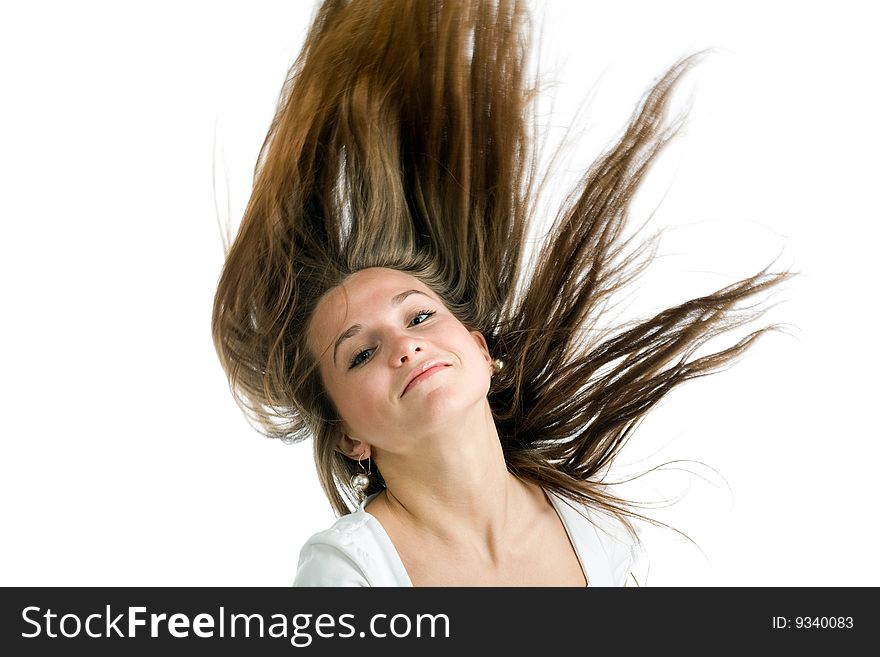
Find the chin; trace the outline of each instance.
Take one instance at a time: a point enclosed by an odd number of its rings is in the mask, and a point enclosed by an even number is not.
[[[415,410],[419,424],[423,427],[435,425],[439,428],[454,421],[456,417],[463,416],[475,410],[486,399],[486,391],[471,390],[472,386],[443,385],[420,391],[413,390],[420,398],[409,400]]]

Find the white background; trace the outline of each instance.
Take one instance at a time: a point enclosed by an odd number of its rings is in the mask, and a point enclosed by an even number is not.
[[[312,2],[17,3],[0,22],[0,172],[3,412],[0,422],[0,585],[288,585],[293,581],[300,544],[334,519],[314,474],[310,444],[286,446],[257,435],[234,404],[211,343],[209,314],[223,256],[216,211],[236,225],[248,196],[252,170],[286,71],[298,51],[313,8]],[[587,99],[577,145],[557,181],[586,165],[618,135],[644,91],[676,58],[709,46],[718,51],[690,74],[676,98],[691,103],[689,126],[654,170],[632,213],[637,224],[659,205],[649,229],[670,226],[660,258],[633,295],[627,312],[647,312],[720,287],[779,258],[803,274],[782,291],[766,320],[788,322],[790,333],[765,336],[733,369],[686,384],[667,398],[640,427],[624,457],[643,469],[678,458],[694,473],[649,474],[632,493],[685,497],[650,513],[694,538],[699,548],[670,531],[645,530],[652,565],[647,585],[879,585],[877,513],[876,326],[877,153],[876,22],[865,3],[760,2],[578,2],[544,2],[545,70],[558,84],[540,99],[545,111],[555,96],[552,131],[568,124],[581,101]]]

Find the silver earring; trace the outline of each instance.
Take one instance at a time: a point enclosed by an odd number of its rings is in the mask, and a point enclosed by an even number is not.
[[[504,365],[504,361],[497,358],[492,360],[492,373],[493,375],[497,373],[503,369]]]
[[[361,462],[363,456],[362,452],[358,459],[358,464],[362,471],[354,474],[350,479],[350,484],[358,496],[359,505],[363,503],[365,495],[365,491],[369,488],[371,481],[369,476],[371,473],[371,457],[368,457],[368,469],[365,470]]]

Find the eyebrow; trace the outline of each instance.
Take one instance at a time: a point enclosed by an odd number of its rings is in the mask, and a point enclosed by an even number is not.
[[[333,356],[334,365],[336,365],[337,352],[340,345],[346,340],[358,334],[364,328],[359,324],[354,324],[341,334],[337,339],[334,345]],[[393,307],[399,305],[412,294],[420,294],[429,298],[426,294],[415,289],[411,289],[402,292],[391,298],[390,302]]]

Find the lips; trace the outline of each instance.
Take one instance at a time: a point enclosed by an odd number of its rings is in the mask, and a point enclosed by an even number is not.
[[[407,381],[400,396],[401,397],[416,383],[432,375],[433,372],[451,365],[452,364],[442,361],[428,361],[413,368],[408,376]]]

